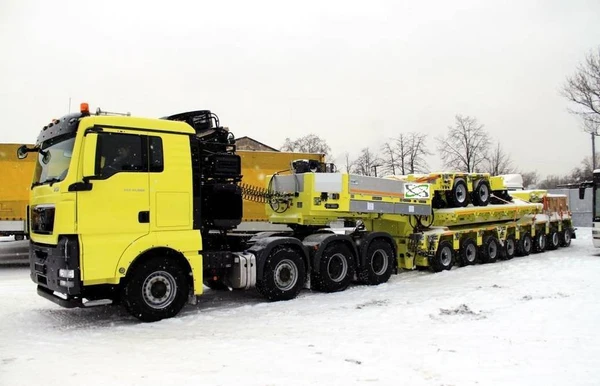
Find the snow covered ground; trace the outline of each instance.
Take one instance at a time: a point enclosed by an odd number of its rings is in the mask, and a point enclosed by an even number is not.
[[[254,292],[207,292],[196,306],[187,306],[178,317],[151,324],[141,324],[116,307],[70,310],[61,308],[37,296],[26,267],[0,267],[0,362],[0,385],[118,385],[172,384],[177,385],[338,385],[361,384],[408,385],[600,385],[600,250],[593,249],[590,228],[581,228],[571,247],[494,264],[455,269],[445,273],[406,272],[392,277],[390,282],[376,287],[354,286],[342,293],[324,294],[304,291],[299,298],[288,302],[266,303]]]

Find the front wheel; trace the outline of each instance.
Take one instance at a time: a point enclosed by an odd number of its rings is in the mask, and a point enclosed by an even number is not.
[[[257,290],[267,299],[272,301],[289,300],[295,298],[302,288],[305,280],[305,266],[302,257],[295,249],[285,248],[279,248],[271,252],[265,263],[263,271],[262,279],[257,281],[256,286]]]
[[[155,257],[134,266],[121,292],[121,301],[130,314],[145,322],[152,322],[175,316],[184,306],[189,293],[189,285],[187,273],[176,261],[162,257]]]

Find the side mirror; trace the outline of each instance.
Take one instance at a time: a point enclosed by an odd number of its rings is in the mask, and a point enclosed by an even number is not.
[[[585,188],[586,190],[585,186],[580,186],[579,189],[579,199],[582,200],[584,199],[585,195]]]
[[[17,150],[17,158],[20,159],[24,159],[27,157],[29,150],[26,145],[21,145]]]
[[[96,151],[98,135],[95,133],[89,133],[85,136],[84,147],[82,156],[83,170],[83,178],[88,178],[96,176]]]

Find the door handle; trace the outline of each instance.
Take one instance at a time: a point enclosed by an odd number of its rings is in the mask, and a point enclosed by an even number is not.
[[[139,223],[149,223],[150,215],[149,216],[149,211],[140,211],[138,214],[138,219]]]

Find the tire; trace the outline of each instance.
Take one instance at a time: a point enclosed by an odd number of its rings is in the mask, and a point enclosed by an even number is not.
[[[504,243],[503,256],[501,257],[505,260],[509,260],[512,259],[515,255],[517,251],[517,244],[514,235],[509,235],[506,239]]]
[[[451,191],[447,193],[447,199],[450,207],[464,207],[468,205],[469,201],[469,197],[467,185],[463,178],[455,178],[453,187]]]
[[[517,243],[517,256],[526,256],[530,254],[532,250],[532,247],[533,243],[530,234],[526,232],[521,235],[521,237]]]
[[[450,270],[454,263],[454,252],[452,244],[450,241],[444,240],[439,243],[437,250],[434,256],[430,257],[429,261],[430,269],[434,272],[440,272],[444,270]]]
[[[500,256],[500,245],[498,239],[494,236],[489,235],[484,237],[482,245],[480,250],[480,254],[482,263],[492,263],[498,260]]]
[[[462,240],[459,252],[459,259],[461,266],[464,266],[476,264],[478,261],[478,249],[475,241],[471,238],[466,238]]]
[[[290,248],[278,248],[271,252],[264,265],[262,279],[256,283],[257,290],[267,299],[271,301],[291,300],[296,297],[302,288],[306,277],[305,266],[302,257],[299,252]]]
[[[23,235],[15,235],[14,237],[15,241],[21,241],[25,239],[25,236]]]
[[[563,247],[569,247],[571,243],[571,231],[568,227],[567,229],[563,230],[559,236],[560,242],[560,246]]]
[[[319,272],[314,272],[311,280],[317,290],[324,292],[333,292],[342,291],[346,289],[350,283],[354,275],[354,260],[352,252],[348,246],[338,242],[330,244],[326,247],[321,256],[319,263]]]
[[[472,194],[472,201],[475,206],[486,206],[490,203],[491,197],[491,189],[488,181],[481,179],[477,183],[473,193]]]
[[[560,240],[559,233],[556,231],[551,231],[547,236],[546,245],[548,250],[556,250],[560,245]]]
[[[546,247],[546,234],[541,232],[540,232],[536,234],[533,245],[533,252],[536,253],[541,253],[545,251]]]
[[[377,285],[388,281],[397,263],[393,248],[389,242],[379,239],[374,239],[369,245],[367,249],[367,254],[364,266],[360,267],[358,274],[358,278],[362,283],[370,285]]]
[[[188,273],[173,258],[155,257],[136,265],[128,276],[121,292],[121,302],[129,313],[140,320],[146,322],[152,322],[172,317],[178,314],[185,304],[189,293]]]

